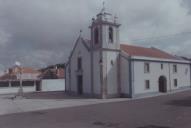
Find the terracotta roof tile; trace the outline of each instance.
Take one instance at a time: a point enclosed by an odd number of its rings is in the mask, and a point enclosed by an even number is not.
[[[137,46],[128,45],[124,44],[121,44],[120,46],[121,50],[122,50],[128,54],[129,55],[134,56],[138,56],[149,57],[156,58],[171,59],[178,59],[178,58],[168,53],[163,51],[156,48],[148,48]]]
[[[65,74],[64,69],[59,69],[57,74],[58,78],[65,78]]]
[[[59,68],[57,69],[48,69],[42,72],[38,77],[42,79],[61,79],[65,78],[65,73],[63,68]]]
[[[27,67],[23,67],[22,69],[22,73],[29,73],[33,74],[40,73],[40,72],[32,68]]]

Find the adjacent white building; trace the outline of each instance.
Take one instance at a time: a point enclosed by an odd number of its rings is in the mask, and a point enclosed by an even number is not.
[[[90,96],[103,98],[118,97],[134,97],[147,94],[154,93],[164,93],[166,92],[184,88],[190,88],[191,84],[190,67],[190,62],[169,54],[161,50],[154,48],[143,48],[143,47],[120,44],[119,37],[119,31],[120,25],[117,21],[117,18],[106,12],[105,13],[104,9],[98,14],[96,19],[92,19],[92,23],[90,27],[91,33],[91,40],[86,40],[79,36],[72,51],[66,66],[66,91],[73,93],[86,95]]]

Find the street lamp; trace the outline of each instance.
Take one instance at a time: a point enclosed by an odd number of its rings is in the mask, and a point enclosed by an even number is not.
[[[20,83],[18,92],[18,96],[23,97],[23,92],[22,79],[22,70],[21,63],[17,61],[16,60],[15,65],[19,70],[19,83]]]

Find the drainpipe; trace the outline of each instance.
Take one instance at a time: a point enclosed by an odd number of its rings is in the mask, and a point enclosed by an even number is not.
[[[191,86],[191,63],[190,65],[190,88]]]
[[[66,82],[67,80],[67,75],[66,75],[68,70],[67,69],[65,64],[64,69],[64,76],[65,82],[64,80],[65,85],[65,89],[64,92],[68,91],[66,90],[67,86],[66,88],[67,84]]]
[[[129,88],[130,98],[133,98],[133,92],[132,79],[132,63],[131,56],[129,56]]]
[[[171,79],[170,70],[171,72],[170,67],[170,63],[168,63],[169,71],[169,81],[170,93],[172,91],[171,84]]]

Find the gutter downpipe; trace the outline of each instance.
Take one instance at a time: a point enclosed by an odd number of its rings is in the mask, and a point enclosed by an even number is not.
[[[172,90],[171,83],[171,79],[170,70],[171,72],[170,67],[170,63],[168,63],[169,71],[169,85],[170,91],[169,89],[170,93]]]
[[[133,92],[132,79],[132,63],[131,56],[129,56],[129,88],[130,98],[133,98]]]
[[[191,62],[190,64],[190,89],[191,87]]]

